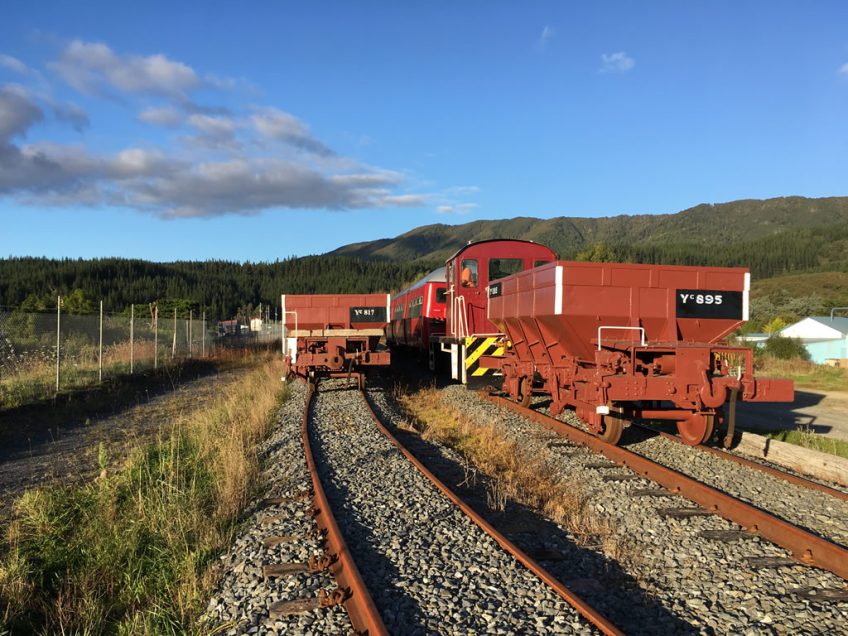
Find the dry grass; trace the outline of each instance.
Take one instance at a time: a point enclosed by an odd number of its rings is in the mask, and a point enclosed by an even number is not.
[[[593,511],[589,504],[589,496],[582,485],[575,481],[564,482],[553,475],[543,459],[523,448],[500,433],[496,425],[473,421],[458,410],[445,406],[436,389],[426,389],[413,394],[397,396],[399,400],[416,421],[416,428],[423,439],[445,444],[462,454],[465,459],[466,481],[474,478],[477,469],[491,478],[486,497],[492,510],[504,510],[507,498],[540,511],[546,516],[563,526],[584,545],[600,546],[606,555],[620,562],[635,559],[635,554],[615,532],[611,521]]]
[[[0,563],[0,619],[14,633],[86,633],[161,634],[189,632],[215,576],[210,564],[230,542],[241,513],[258,484],[259,472],[256,443],[266,434],[270,413],[280,397],[280,364],[265,361],[246,374],[239,390],[223,395],[209,407],[163,427],[157,443],[139,447],[124,466],[114,472],[101,452],[103,472],[97,482],[79,487],[46,489],[26,493],[16,504],[17,515],[9,530],[5,553]]]

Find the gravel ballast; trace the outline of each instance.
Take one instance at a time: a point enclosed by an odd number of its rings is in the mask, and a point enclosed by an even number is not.
[[[798,565],[775,568],[758,568],[748,564],[751,557],[790,557],[787,551],[749,534],[731,541],[714,541],[699,535],[703,531],[735,531],[741,528],[716,516],[696,516],[684,519],[659,516],[658,508],[692,508],[696,505],[677,496],[634,496],[635,491],[656,488],[652,482],[641,478],[606,482],[603,477],[630,473],[624,468],[593,468],[604,459],[581,447],[561,443],[561,439],[523,417],[486,402],[462,386],[445,386],[441,393],[446,404],[459,409],[477,421],[494,424],[502,435],[517,442],[528,457],[534,457],[566,483],[579,482],[591,494],[590,508],[614,521],[617,534],[635,545],[634,558],[618,565],[671,614],[682,618],[699,633],[798,634],[848,633],[848,603],[802,596],[807,589],[844,589],[845,581],[827,572]],[[704,469],[712,472],[714,483],[733,482],[741,467],[717,459],[717,465]],[[757,476],[745,478],[753,493],[773,488],[776,499],[787,485],[781,480],[766,481]],[[618,615],[607,614],[629,633],[662,633],[643,623],[632,625],[621,622]],[[824,500],[824,508],[838,506],[841,502]],[[605,611],[589,593],[588,600]],[[699,453],[696,449],[682,448],[683,452]],[[813,525],[816,513],[806,522]]]
[[[390,632],[407,635],[436,633],[449,634],[582,634],[595,632],[576,611],[498,546],[443,495],[375,428],[361,396],[353,390],[332,391],[329,383],[323,385],[314,408],[314,448],[323,484],[349,547]]]
[[[299,381],[289,384],[290,396],[279,412],[277,425],[261,449],[268,491],[251,504],[249,516],[231,548],[221,559],[222,577],[202,619],[204,627],[229,636],[240,634],[351,634],[352,626],[343,607],[322,608],[279,619],[269,619],[269,608],[274,602],[317,597],[320,589],[333,590],[335,582],[327,572],[307,573],[263,580],[262,566],[267,564],[308,562],[310,556],[323,554],[320,541],[313,533],[317,527],[311,514],[312,500],[298,496],[312,490],[301,438],[301,424],[307,393],[305,385]],[[264,547],[263,540],[276,536],[294,536],[297,540],[284,542],[272,547]],[[267,497],[296,497],[292,501],[270,506],[262,504]]]

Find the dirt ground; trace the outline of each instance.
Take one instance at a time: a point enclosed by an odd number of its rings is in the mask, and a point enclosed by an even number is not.
[[[818,391],[810,389],[796,389],[794,403],[737,403],[737,424],[742,428],[749,431],[784,429],[807,428],[822,435],[848,441],[848,391]]]
[[[98,458],[100,445],[104,447],[111,466],[119,465],[138,443],[155,438],[160,430],[165,431],[182,416],[191,414],[237,383],[248,370],[243,368],[228,370],[182,381],[157,395],[150,395],[145,391],[136,404],[117,408],[114,412],[80,420],[75,418],[39,431],[28,431],[12,441],[6,440],[0,447],[0,524],[11,516],[14,502],[26,489],[66,485],[91,479],[101,472]],[[10,426],[7,417],[3,425]]]

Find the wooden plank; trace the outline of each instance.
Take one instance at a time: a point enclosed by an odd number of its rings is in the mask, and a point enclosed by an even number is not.
[[[753,433],[743,432],[738,446],[733,449],[750,456],[767,460],[779,465],[816,478],[848,486],[848,459],[761,436]]]

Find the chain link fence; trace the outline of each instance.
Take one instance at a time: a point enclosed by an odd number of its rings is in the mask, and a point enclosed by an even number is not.
[[[257,335],[239,333],[237,338],[228,338],[221,334],[217,322],[205,320],[205,314],[170,312],[166,314],[146,305],[133,305],[120,313],[103,313],[76,315],[63,312],[60,304],[55,312],[29,312],[0,306],[0,408],[12,407],[54,397],[59,392],[95,384],[112,377],[136,373],[180,362],[188,358],[203,358],[213,356],[224,343],[233,346],[237,340],[242,344],[249,339],[271,341],[275,334],[271,325],[260,325]]]

